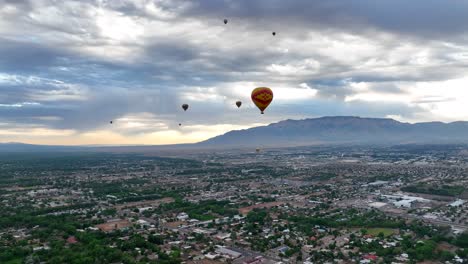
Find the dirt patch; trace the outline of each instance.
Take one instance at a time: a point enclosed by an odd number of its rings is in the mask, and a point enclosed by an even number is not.
[[[174,229],[179,227],[181,225],[186,223],[182,221],[176,221],[174,222],[168,222],[163,224],[163,225],[165,228]]]
[[[241,215],[246,215],[251,211],[254,209],[259,208],[266,208],[266,209],[285,204],[285,202],[269,202],[267,203],[263,203],[250,206],[241,208],[239,209],[239,213],[243,214]]]
[[[161,199],[144,201],[132,202],[116,205],[114,208],[119,211],[126,208],[145,207],[158,207],[162,204],[165,204],[174,202],[174,199],[170,197],[166,197]]]
[[[98,228],[102,231],[105,232],[111,232],[115,230],[126,228],[131,226],[132,225],[131,222],[125,219],[126,220],[121,220],[109,221],[109,222],[97,225],[95,226]]]
[[[449,251],[453,253],[457,251],[458,247],[457,247],[445,242],[443,242],[439,244],[438,243],[437,248],[438,250],[447,251]]]

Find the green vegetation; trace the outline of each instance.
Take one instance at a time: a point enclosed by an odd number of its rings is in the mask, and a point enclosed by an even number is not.
[[[417,185],[414,185],[401,188],[402,191],[416,193],[431,194],[435,195],[448,196],[452,196],[452,197],[460,195],[465,191],[465,187],[461,186],[451,186],[447,185],[439,186],[428,186],[421,184]]]
[[[326,181],[337,177],[337,175],[336,173],[324,172],[319,172],[317,173],[313,173],[315,174],[307,178],[310,180],[313,181]]]
[[[462,248],[468,249],[468,232],[466,232],[459,235],[459,236],[455,238],[454,243],[456,245]]]
[[[229,201],[220,201],[212,200],[202,201],[199,203],[192,203],[184,201],[180,199],[176,199],[176,201],[172,203],[162,205],[155,211],[159,213],[174,211],[187,213],[190,217],[202,221],[211,220],[219,216],[229,216],[231,217],[237,214],[237,209],[229,205]]]
[[[405,221],[392,219],[387,217],[381,213],[374,211],[363,213],[361,213],[355,210],[348,210],[347,212],[333,215],[334,216],[322,217],[316,217],[294,216],[286,218],[291,222],[295,224],[299,229],[307,234],[312,234],[312,228],[317,225],[327,227],[351,227],[374,228],[385,228],[383,230],[394,228],[402,228],[406,226]]]
[[[367,233],[374,236],[380,236],[378,235],[383,234],[384,237],[388,237],[396,233],[394,229],[384,228],[369,228],[368,230],[367,228]]]
[[[403,253],[408,253],[412,263],[428,260],[450,263],[456,254],[464,258],[468,257],[468,232],[452,238],[449,227],[434,226],[423,222],[390,216],[378,210],[366,209],[346,209],[335,204],[346,199],[365,200],[370,188],[360,188],[365,182],[391,177],[416,182],[410,172],[399,172],[397,166],[392,166],[392,173],[383,167],[373,165],[369,172],[363,164],[328,164],[291,170],[291,166],[270,166],[253,163],[224,165],[220,163],[131,155],[89,154],[26,156],[22,159],[14,155],[9,157],[0,155],[0,187],[3,192],[0,207],[0,263],[180,263],[200,254],[214,251],[217,244],[231,245],[226,241],[220,241],[218,235],[229,236],[236,247],[262,252],[273,250],[274,254],[300,262],[304,261],[301,248],[311,246],[311,261],[318,263],[339,259],[357,263],[366,254],[376,254],[382,263],[392,263]],[[252,209],[243,220],[231,218],[227,222],[214,220],[237,215],[239,208],[272,201],[285,201],[286,204],[264,209]],[[447,186],[458,182],[446,182],[444,186],[415,185],[411,187],[433,193],[435,189],[453,196],[460,192],[459,186]],[[433,208],[463,225],[467,218],[462,207]],[[201,221],[193,225],[185,221],[180,232],[173,231],[181,224],[176,217],[182,212]],[[328,180],[338,178],[337,184],[320,184],[316,180]],[[428,210],[413,207],[413,213],[419,216]],[[227,200],[202,200],[212,194]],[[352,173],[364,174],[363,178],[350,178]],[[153,201],[170,196],[174,200]],[[286,184],[281,184],[277,177],[287,179]],[[281,254],[277,248],[288,246]],[[350,182],[346,189],[340,187]],[[386,200],[375,195],[376,199]]]

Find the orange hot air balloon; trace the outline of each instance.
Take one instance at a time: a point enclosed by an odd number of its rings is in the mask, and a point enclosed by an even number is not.
[[[252,100],[256,106],[260,109],[262,115],[263,113],[264,115],[264,111],[269,105],[273,99],[273,93],[271,89],[266,87],[258,87],[260,88],[255,88],[252,92],[251,96]]]

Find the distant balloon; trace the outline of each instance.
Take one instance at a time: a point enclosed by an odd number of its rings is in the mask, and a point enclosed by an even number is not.
[[[182,107],[184,110],[184,111],[188,111],[187,110],[189,107],[189,105],[187,104],[183,104]]]
[[[259,153],[261,149],[260,148],[256,148],[256,152]]]
[[[276,34],[276,32],[272,32],[272,35],[275,36]]]
[[[260,109],[262,115],[263,113],[264,115],[264,111],[269,105],[273,99],[273,93],[271,89],[267,87],[259,87],[257,88],[256,88],[252,91],[251,98],[255,105]]]
[[[224,19],[224,24],[227,24],[228,23],[228,19]]]
[[[181,126],[181,123],[179,123],[179,126]]]
[[[239,109],[242,104],[242,102],[241,101],[237,101],[236,104]]]
[[[110,124],[113,124],[113,121],[110,121]]]

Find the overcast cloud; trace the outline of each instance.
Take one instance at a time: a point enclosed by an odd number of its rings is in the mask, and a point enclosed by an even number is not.
[[[336,115],[355,115],[371,117],[388,117],[407,122],[468,120],[468,88],[468,2],[455,0],[398,0],[388,1],[354,0],[347,1],[335,0],[154,0],[0,0],[0,142],[16,141],[45,144],[160,144],[199,141],[235,129],[240,129],[281,120]],[[264,116],[250,103],[250,91],[257,86],[272,87],[276,97]],[[183,102],[191,105],[189,111],[183,112],[180,106]],[[244,102],[239,110],[234,104],[238,99]],[[223,18],[230,19],[224,26]]]

